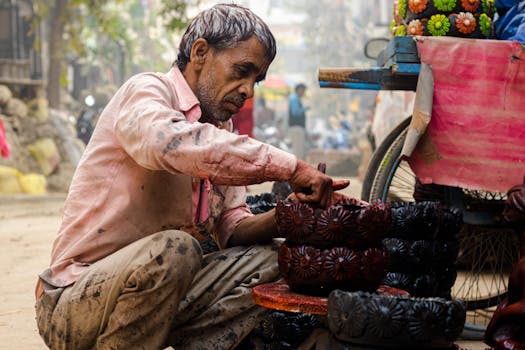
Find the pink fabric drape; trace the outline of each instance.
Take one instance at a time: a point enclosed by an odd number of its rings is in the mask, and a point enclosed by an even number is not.
[[[0,156],[4,158],[9,158],[10,152],[10,147],[8,143],[6,138],[5,131],[2,120],[0,118]]]
[[[521,182],[525,173],[525,50],[520,43],[511,41],[485,40],[438,37],[418,37],[416,41],[422,63],[428,64],[432,69],[434,81],[433,103],[431,120],[426,133],[422,138],[409,160],[409,164],[423,183],[432,183],[505,193],[510,187]]]

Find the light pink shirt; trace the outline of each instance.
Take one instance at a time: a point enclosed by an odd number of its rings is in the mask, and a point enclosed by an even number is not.
[[[64,207],[63,220],[53,246],[50,266],[39,277],[53,286],[62,287],[72,284],[90,264],[145,236],[167,229],[181,229],[201,240],[211,233],[221,247],[225,246],[233,230],[240,221],[251,214],[245,203],[245,186],[266,181],[288,181],[291,177],[298,161],[293,155],[248,137],[231,134],[231,121],[216,126],[198,122],[201,112],[198,101],[179,70],[173,67],[167,74],[145,73],[133,77],[121,87],[103,111],[91,140],[84,153],[72,181]]]

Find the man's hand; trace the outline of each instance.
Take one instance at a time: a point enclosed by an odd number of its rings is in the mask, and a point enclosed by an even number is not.
[[[298,199],[302,202],[311,202],[318,203],[321,207],[325,207],[329,205],[333,202],[333,191],[339,189],[345,188],[349,185],[349,181],[345,180],[334,183],[333,180],[322,172],[302,161],[298,160],[296,169],[292,177],[289,182]]]
[[[333,192],[332,197],[330,201],[326,206],[327,207],[331,206],[349,197],[341,193]],[[298,198],[296,194],[292,192],[287,198],[288,200],[292,200],[294,203],[298,204],[301,202]],[[348,180],[344,180],[347,181],[348,183]],[[334,190],[335,192],[335,187]]]

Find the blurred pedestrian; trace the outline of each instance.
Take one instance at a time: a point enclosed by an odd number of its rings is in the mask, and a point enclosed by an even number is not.
[[[246,100],[243,106],[238,113],[232,116],[233,130],[236,134],[241,135],[246,135],[253,138],[254,118],[254,98],[250,98]]]
[[[254,111],[255,126],[260,127],[271,125],[274,126],[275,120],[275,111],[266,105],[266,99],[262,96],[256,100]]]

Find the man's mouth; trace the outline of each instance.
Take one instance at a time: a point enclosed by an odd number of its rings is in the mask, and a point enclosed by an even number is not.
[[[230,111],[234,113],[232,114],[238,113],[238,112],[242,107],[244,103],[240,103],[240,104],[230,101],[226,101],[226,108]]]

